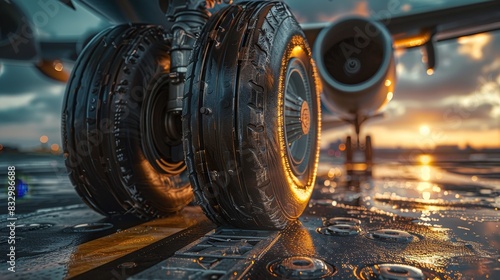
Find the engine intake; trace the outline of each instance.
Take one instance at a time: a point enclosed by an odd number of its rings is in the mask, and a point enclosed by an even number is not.
[[[372,115],[378,111],[392,98],[395,85],[395,64],[391,36],[384,26],[378,22],[365,18],[352,16],[335,21],[328,27],[322,30],[317,39],[314,48],[314,56],[323,84],[324,93],[323,98],[325,102],[332,110],[346,114]]]

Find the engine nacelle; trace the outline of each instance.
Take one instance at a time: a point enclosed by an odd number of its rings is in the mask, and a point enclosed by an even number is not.
[[[323,103],[333,110],[341,114],[351,116],[355,115],[368,116],[373,115],[392,99],[396,82],[395,65],[391,35],[383,25],[378,22],[365,18],[351,16],[332,23],[329,27],[323,29],[316,40],[314,48],[314,56],[323,85]]]

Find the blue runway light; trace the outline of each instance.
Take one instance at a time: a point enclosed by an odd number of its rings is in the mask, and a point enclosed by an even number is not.
[[[29,190],[29,185],[22,180],[18,178],[16,186],[17,193],[17,197],[20,198],[24,197],[28,192]]]

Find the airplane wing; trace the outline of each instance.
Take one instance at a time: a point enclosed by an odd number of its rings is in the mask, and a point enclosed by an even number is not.
[[[500,1],[494,0],[492,1],[486,1],[450,8],[418,13],[392,16],[397,11],[391,12],[389,3],[389,9],[383,13],[377,13],[385,16],[383,17],[373,18],[381,23],[385,26],[392,36],[394,49],[405,49],[421,47],[427,64],[427,73],[432,74],[436,68],[437,62],[435,47],[435,42],[443,41],[490,31],[500,30]],[[330,22],[323,22],[319,23],[312,23],[300,24],[311,46],[313,47],[319,34],[324,28],[330,26]],[[355,120],[347,119],[343,119],[339,116],[332,117],[333,113],[327,110],[323,110],[322,129],[333,129],[343,126],[347,123],[353,123]]]
[[[434,42],[438,42],[495,30],[500,30],[500,0],[492,0],[444,9],[412,14],[392,16],[390,6],[383,17],[374,18],[386,26],[387,30],[392,34],[395,49],[402,49],[418,47],[423,47],[428,58],[428,69],[434,69],[436,58],[435,60]],[[309,23],[301,25],[310,44],[313,46],[321,30],[329,25],[328,21],[320,23]]]
[[[326,130],[337,129],[337,128],[349,125],[351,124],[342,119],[340,119],[334,116],[327,116],[329,115],[325,116],[327,117],[323,116],[321,121],[322,123],[322,130]]]
[[[419,13],[391,17],[375,18],[385,25],[393,36],[396,49],[401,48],[407,48],[420,46],[424,44],[432,38],[436,41],[442,41],[480,33],[492,31],[500,29],[500,1],[496,0],[476,3],[450,8]],[[330,23],[322,22],[320,23],[306,23],[301,25],[310,44],[313,45],[320,31]]]
[[[0,0],[0,60],[21,62],[32,64],[45,76],[59,82],[67,82],[70,73],[62,67],[62,62],[74,62],[85,46],[100,30],[95,30],[82,36],[76,40],[58,41],[40,39],[35,37],[36,24],[32,23],[33,17],[28,16],[19,2],[7,0]],[[80,7],[76,6],[72,0],[60,0],[60,4],[53,1],[38,3],[43,12],[48,14],[65,9],[71,12],[82,6],[104,19],[113,24],[143,22],[169,27],[169,23],[164,15],[164,5],[158,1],[131,0],[126,2],[118,0],[101,1],[89,0],[77,0]]]
[[[446,40],[500,29],[500,0],[491,0],[444,9],[412,14],[398,15],[389,8],[383,16],[376,19],[385,25],[393,37],[395,49],[400,49],[418,47],[423,47],[427,56],[428,68],[434,69],[436,62],[433,42]],[[0,26],[0,31],[4,33],[0,38],[0,55],[0,59],[34,62],[43,64],[36,67],[45,75],[56,80],[63,81],[67,75],[53,75],[58,73],[51,70],[47,65],[56,65],[58,60],[75,61],[82,48],[81,42],[38,42],[32,38],[20,38],[29,41],[18,44],[20,49],[13,51],[7,36],[9,30],[20,27],[27,28],[25,32],[32,33],[32,24],[20,22],[23,17],[23,12],[16,6],[14,1],[1,0],[0,17],[4,19],[2,25],[7,22],[7,26]],[[130,1],[138,5],[121,10],[109,10],[113,5],[102,5],[95,8],[95,4],[101,1],[78,0],[78,2],[113,22],[136,21],[145,17],[151,19],[151,10],[155,11],[153,19],[165,25],[165,19],[161,17],[161,11],[164,7],[160,9],[151,6],[153,1]],[[330,23],[323,22],[321,23],[309,23],[301,25],[310,44],[313,45],[320,31]],[[70,9],[76,9],[71,0],[59,0]],[[149,5],[140,4],[145,2]]]
[[[69,78],[70,72],[64,68],[63,62],[75,62],[84,45],[95,35],[95,32],[91,34],[86,34],[77,39],[73,39],[66,41],[46,41],[36,37],[37,25],[33,23],[34,17],[29,17],[25,10],[22,9],[22,5],[16,1],[0,0],[0,60],[13,61],[17,63],[25,63],[33,66],[43,75],[55,81],[66,82]],[[64,7],[58,7],[56,2],[38,2],[39,8],[38,14],[42,19],[42,15],[47,17],[51,13],[55,13]],[[61,1],[70,8],[75,9],[70,0]]]

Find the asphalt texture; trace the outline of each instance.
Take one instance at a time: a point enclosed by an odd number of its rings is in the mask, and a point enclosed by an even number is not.
[[[1,196],[1,279],[320,279],[463,279],[500,279],[500,233],[498,164],[490,161],[476,162],[404,163],[382,161],[373,167],[373,177],[362,173],[347,174],[340,162],[326,161],[321,163],[316,187],[308,207],[300,219],[281,231],[242,230],[214,225],[203,214],[198,206],[191,205],[171,217],[146,222],[127,216],[110,219],[94,212],[81,202],[68,179],[60,157],[45,155],[1,155],[0,168],[0,183],[9,182],[7,166],[16,166],[16,183],[21,192],[16,194],[15,215],[9,215],[7,183]],[[14,231],[15,245],[10,239]]]

